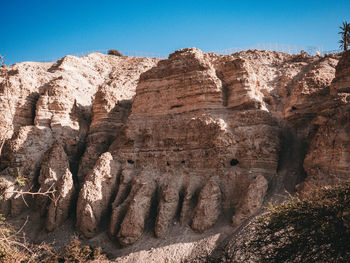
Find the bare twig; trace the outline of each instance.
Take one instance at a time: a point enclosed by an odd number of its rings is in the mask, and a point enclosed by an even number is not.
[[[56,199],[54,195],[54,192],[55,194],[56,190],[51,190],[54,186],[55,185],[54,183],[44,192],[40,192],[40,188],[38,192],[22,191],[13,190],[11,191],[6,190],[5,189],[4,194],[17,194],[21,195],[21,197],[26,206],[29,207],[29,206],[24,197],[25,195],[29,195],[34,196],[39,195],[48,197],[50,200],[56,203]]]
[[[12,191],[4,191],[7,193],[12,193],[24,195],[33,195],[31,196],[38,195],[44,195],[48,197],[50,197],[47,195],[55,193],[57,191],[55,190],[43,192],[38,192],[22,191],[18,191],[14,190]]]

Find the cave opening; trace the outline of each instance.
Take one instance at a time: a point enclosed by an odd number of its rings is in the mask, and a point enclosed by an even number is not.
[[[134,161],[130,159],[129,159],[126,161],[130,164],[134,164]]]
[[[232,160],[231,158],[230,165],[232,166],[236,166],[239,162],[237,159],[233,158]]]

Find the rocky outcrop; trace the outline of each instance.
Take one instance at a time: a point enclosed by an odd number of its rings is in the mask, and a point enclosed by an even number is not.
[[[176,211],[180,211],[181,222],[190,223],[194,230],[202,232],[213,226],[224,210],[232,211],[244,195],[257,174],[270,180],[276,176],[279,143],[277,123],[267,111],[256,104],[260,99],[250,92],[254,85],[248,82],[225,81],[227,92],[232,94],[225,103],[223,97],[223,82],[217,74],[216,65],[221,58],[209,56],[196,49],[185,49],[170,55],[168,60],[159,62],[157,66],[141,75],[131,113],[120,135],[112,145],[109,151],[122,163],[121,177],[129,178],[127,185],[131,189],[130,193],[117,194],[117,200],[113,206],[110,234],[118,238],[119,242],[124,245],[134,242],[142,235],[153,197],[158,192],[159,199],[156,217],[155,232],[157,236],[164,236],[168,226],[175,218]],[[233,57],[232,67],[219,68],[222,72],[220,76],[231,76],[230,71],[240,76],[250,69],[247,65]],[[119,191],[125,191],[122,178]],[[244,98],[236,100],[234,93]],[[124,196],[123,202],[119,196]]]
[[[87,237],[91,237],[95,235],[98,227],[98,223],[100,223],[102,218],[105,217],[110,207],[111,202],[111,198],[115,196],[120,165],[108,152],[101,155],[94,168],[85,179],[84,183],[80,191],[77,206],[77,229]]]
[[[244,220],[256,212],[262,207],[266,193],[268,189],[268,183],[266,179],[262,176],[258,175],[255,179],[249,186],[245,196],[241,199],[241,203],[239,204],[235,215],[232,219],[234,225],[239,225]]]
[[[42,158],[45,153],[51,146],[53,142],[51,130],[46,128],[40,128],[33,126],[23,126],[15,133],[11,140],[7,141],[4,146],[2,156],[0,176],[1,180],[6,184],[14,184],[12,188],[13,193],[8,193],[2,202],[7,202],[6,207],[8,208],[3,211],[5,215],[10,214],[13,216],[19,215],[25,206],[26,202],[23,198],[23,196],[18,192],[23,191],[27,192],[35,189],[35,185],[38,173],[42,162]],[[27,195],[25,199],[30,198]]]
[[[156,60],[148,58],[130,58],[120,61],[110,74],[110,80],[101,85],[96,92],[93,103],[92,118],[86,142],[86,148],[79,167],[78,176],[79,182],[83,183],[86,175],[90,171],[101,154],[107,151],[111,144],[117,136],[120,129],[126,121],[131,111],[132,100],[135,94],[138,79],[141,73],[148,70],[155,65]]]
[[[201,190],[198,199],[198,203],[195,209],[192,223],[192,227],[195,231],[202,232],[208,229],[213,226],[213,225],[218,219],[221,212],[221,203],[222,199],[220,187],[217,183],[218,180],[211,179]]]
[[[40,187],[39,192],[48,194],[42,195],[38,195],[36,202],[41,211],[42,214],[46,216],[46,230],[51,231],[62,225],[68,217],[72,207],[75,193],[75,188],[72,174],[69,169],[69,162],[66,154],[62,146],[57,141],[47,153],[43,160],[38,180]]]
[[[0,186],[5,196],[0,202],[0,213],[16,215],[22,211],[24,204],[19,191],[26,190],[54,191],[50,198],[38,197],[35,203],[46,217],[46,229],[53,230],[64,223],[77,196],[76,215],[76,228],[84,237],[91,238],[107,228],[111,239],[123,246],[131,245],[151,231],[159,238],[167,238],[170,228],[179,221],[183,227],[189,226],[196,232],[202,233],[220,224],[238,226],[258,212],[268,197],[286,190],[307,190],[308,185],[325,185],[348,179],[349,147],[349,53],[345,53],[339,62],[337,56],[325,56],[292,55],[276,52],[251,50],[225,56],[208,53],[193,48],[176,51],[165,60],[145,58],[121,57],[94,54],[81,58],[66,56],[55,64],[23,63],[7,68],[9,77],[0,79],[0,104],[3,108],[0,115],[2,141],[6,141],[1,156]],[[16,99],[6,100],[9,94]]]
[[[152,198],[156,190],[155,183],[152,179],[148,179],[149,175],[143,175],[147,178],[134,179],[132,182],[132,186],[131,191],[129,195],[132,198],[127,198],[129,199],[127,212],[125,214],[119,230],[117,235],[120,245],[129,245],[134,243],[140,238],[143,233],[145,225],[145,221],[148,217],[150,213]]]
[[[153,65],[158,60],[146,58],[118,57],[94,53],[82,58],[67,56],[54,63],[21,63],[8,67],[1,68],[0,85],[0,104],[3,108],[0,112],[0,145],[4,145],[1,152],[0,165],[1,169],[0,174],[2,184],[6,190],[5,197],[2,201],[1,210],[6,214],[18,215],[23,209],[25,204],[21,191],[36,191],[40,187],[48,189],[47,182],[55,182],[55,193],[61,196],[53,203],[37,201],[41,211],[47,211],[47,228],[51,230],[61,224],[68,215],[70,203],[74,198],[74,178],[77,174],[80,158],[86,146],[86,139],[89,130],[94,97],[99,87],[114,82],[115,91],[109,93],[108,98],[112,97],[110,105],[117,102],[111,94],[119,94],[118,99],[122,98],[124,93],[128,95],[130,100],[136,87],[134,83],[142,71]],[[125,121],[126,114],[118,109],[110,115],[110,111],[115,105],[106,106],[107,110],[101,114],[105,119],[114,114],[111,120]],[[53,156],[58,156],[56,162],[54,157],[45,154],[49,149]],[[53,142],[57,142],[60,147],[51,149]],[[128,91],[122,90],[124,83]],[[103,134],[103,138],[108,141],[108,137]],[[125,108],[127,113],[129,106],[130,102]],[[67,164],[63,155],[69,159]],[[41,168],[42,174],[38,176]]]
[[[350,70],[350,52],[345,52],[337,65],[335,77],[331,85],[331,92],[332,96],[324,103],[328,106],[322,108],[317,117],[313,121],[315,131],[310,141],[309,150],[304,161],[304,165],[307,175],[306,179],[298,188],[306,190],[315,186],[322,186],[339,183],[349,179],[350,143],[349,130],[350,132],[350,117],[349,113],[350,103],[349,94],[350,80],[349,76]]]

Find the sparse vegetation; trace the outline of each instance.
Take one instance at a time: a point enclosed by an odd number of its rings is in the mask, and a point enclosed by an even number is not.
[[[93,248],[90,246],[82,246],[80,242],[77,238],[74,238],[67,246],[66,244],[63,254],[59,255],[57,254],[53,256],[49,257],[44,260],[44,262],[50,263],[67,262],[74,262],[78,263],[83,262],[88,262],[94,260],[100,260],[107,259],[105,255],[101,253],[101,248]]]
[[[47,247],[43,245],[34,246],[26,242],[25,235],[21,236],[21,232],[25,225],[27,220],[23,225],[17,232],[13,226],[6,222],[5,218],[0,214],[0,262],[37,262],[38,258],[49,254],[51,250]]]
[[[82,246],[79,240],[75,237],[71,242],[67,244],[62,252],[57,251],[51,246],[43,244],[36,245],[27,242],[24,235],[20,236],[27,220],[21,228],[17,231],[9,224],[6,221],[4,217],[0,214],[0,262],[24,262],[28,263],[41,262],[51,263],[68,262],[89,262],[93,260],[101,260],[106,259],[106,256],[102,253],[100,248],[93,248],[90,246]]]
[[[114,49],[109,49],[111,50],[108,50],[107,54],[110,55],[119,56],[123,56],[119,51]]]
[[[244,245],[244,250],[258,258],[260,262],[349,262],[350,256],[350,181],[341,185],[319,189],[303,198],[294,197],[282,204],[278,205],[271,205],[268,212],[259,219],[255,229],[254,237]]]
[[[341,35],[341,40],[339,40],[340,45],[340,49],[341,48],[345,51],[347,50],[349,45],[350,39],[350,25],[349,23],[345,21],[342,26],[338,27],[342,30],[341,31],[337,33]]]

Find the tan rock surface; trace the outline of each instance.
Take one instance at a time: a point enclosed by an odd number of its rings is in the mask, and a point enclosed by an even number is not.
[[[304,192],[311,185],[323,185],[332,184],[349,178],[349,95],[350,53],[345,53],[338,63],[339,55],[325,56],[292,55],[276,52],[251,50],[223,56],[192,49],[177,50],[165,60],[109,56],[95,53],[82,58],[67,56],[55,63],[21,63],[0,70],[0,143],[6,141],[0,157],[0,190],[4,197],[0,202],[0,213],[18,215],[26,205],[17,191],[47,189],[53,184],[59,197],[55,202],[38,199],[37,203],[46,213],[46,228],[54,231],[68,216],[71,201],[79,193],[77,204],[77,230],[92,241],[102,235],[107,226],[110,237],[117,240],[119,262],[143,260],[147,262],[162,260],[178,249],[184,257],[168,257],[178,262],[192,257],[201,242],[208,242],[205,253],[211,253],[216,245],[217,238],[205,239],[205,233],[233,224],[239,229],[243,221],[258,213],[264,202],[275,194],[294,190],[295,186]],[[187,236],[204,238],[198,240],[175,237],[172,229],[179,229]],[[148,239],[158,246],[155,250],[143,251],[143,246],[148,248]],[[4,79],[4,69],[8,73],[9,79]],[[161,241],[153,241],[153,234]],[[156,253],[165,253],[157,258]]]
[[[86,175],[93,166],[101,154],[105,152],[117,136],[120,128],[122,127],[129,115],[138,80],[141,73],[148,70],[156,64],[157,60],[149,58],[126,58],[118,63],[110,74],[111,79],[100,85],[95,95],[92,112],[91,122],[86,142],[86,148],[79,167],[78,178],[81,184],[83,182]]]
[[[234,225],[238,226],[244,220],[256,212],[262,207],[266,193],[268,189],[268,183],[266,179],[259,174],[249,186],[247,191],[245,195],[242,199],[239,205],[235,215],[232,220]]]
[[[53,143],[51,130],[46,128],[40,128],[33,126],[22,126],[14,135],[11,140],[9,140],[4,144],[3,153],[1,157],[1,168],[3,169],[0,173],[0,180],[8,181],[8,174],[15,179],[10,179],[15,183],[13,191],[29,191],[35,189],[35,183],[41,164],[43,156]],[[18,193],[14,193],[6,196],[11,199],[9,199],[6,206],[7,207],[6,211],[2,211],[5,215],[10,214],[13,216],[20,214],[25,206],[22,195]],[[24,197],[27,199],[29,196]]]
[[[120,135],[110,148],[112,155],[127,167],[132,167],[132,176],[140,179],[128,181],[131,192],[127,198],[113,209],[111,224],[120,224],[121,228],[112,225],[110,234],[117,237],[122,245],[133,243],[141,236],[147,217],[145,210],[151,207],[153,191],[153,181],[155,181],[160,195],[156,217],[155,230],[157,236],[164,236],[167,231],[167,227],[175,218],[176,210],[180,210],[181,222],[191,223],[193,229],[202,232],[211,227],[221,215],[221,210],[232,211],[249,187],[255,173],[260,173],[270,180],[276,176],[279,143],[278,134],[278,126],[266,109],[260,109],[254,101],[260,100],[250,91],[253,85],[243,83],[226,87],[233,95],[235,90],[241,89],[244,99],[242,108],[237,104],[226,107],[223,101],[222,81],[217,75],[216,66],[220,57],[213,58],[197,49],[185,49],[170,55],[168,60],[159,62],[157,66],[141,75],[131,113]],[[145,184],[139,191],[143,192],[144,197],[140,198],[135,192],[141,185]],[[183,191],[186,195],[181,202],[179,196]],[[125,176],[122,168],[122,176],[129,177],[130,169],[126,170],[129,175]],[[229,67],[225,69],[234,71],[237,67]],[[136,206],[141,214],[136,215]],[[236,98],[232,95],[229,101]],[[239,106],[240,111],[234,110]]]
[[[75,190],[73,179],[73,177],[69,169],[69,162],[66,154],[62,146],[57,141],[47,153],[43,160],[38,180],[40,187],[40,192],[43,193],[53,191],[52,194],[38,196],[36,202],[40,208],[44,216],[46,216],[46,229],[51,231],[63,224],[68,217],[72,207],[74,198]]]
[[[216,222],[220,215],[221,209],[221,202],[222,200],[221,191],[218,184],[217,184],[216,180],[211,179],[201,190],[198,198],[198,202],[194,211],[193,221],[191,226],[195,231],[202,232],[208,229],[213,226]]]
[[[99,86],[105,83],[113,83],[117,90],[109,93],[114,94],[126,94],[130,97],[136,87],[132,85],[138,78],[140,73],[155,63],[156,59],[108,56],[96,53],[92,53],[85,57],[79,58],[72,56],[66,56],[55,63],[41,63],[27,62],[16,64],[10,67],[1,68],[0,83],[0,103],[1,107],[0,116],[0,146],[7,139],[1,152],[0,165],[1,169],[0,176],[4,180],[4,184],[9,181],[7,174],[16,172],[15,178],[19,175],[25,179],[26,185],[16,186],[15,191],[31,191],[37,188],[36,182],[45,152],[49,150],[54,141],[59,142],[68,156],[70,173],[76,176],[81,156],[86,146],[86,139],[90,125],[93,100]],[[10,213],[14,215],[20,213],[24,207],[24,203],[20,194],[6,194],[12,201],[3,201],[6,205],[0,209],[6,214]],[[117,108],[114,119],[125,120],[124,113],[119,113]],[[73,181],[65,175],[66,183],[73,185]],[[122,90],[124,83],[127,90]],[[115,70],[120,67],[125,70]],[[5,69],[8,74],[3,74]]]
[[[349,168],[350,154],[350,124],[349,120],[350,98],[349,94],[350,80],[349,76],[350,72],[350,52],[345,52],[336,67],[336,74],[331,86],[331,93],[333,96],[328,99],[327,107],[323,108],[313,122],[315,131],[310,141],[309,150],[304,161],[304,167],[307,173],[306,180],[298,188],[306,190],[315,185],[322,186],[339,183],[350,178]]]
[[[115,194],[117,186],[117,181],[120,170],[120,164],[115,160],[114,160],[110,153],[107,152],[101,155],[94,168],[85,179],[84,183],[80,191],[77,203],[77,229],[87,237],[92,237],[95,235],[100,222],[101,222],[101,218],[105,217],[109,210],[112,201],[111,199]]]

